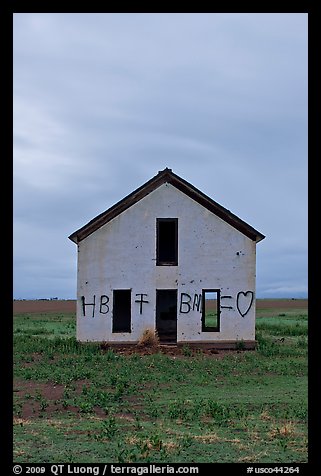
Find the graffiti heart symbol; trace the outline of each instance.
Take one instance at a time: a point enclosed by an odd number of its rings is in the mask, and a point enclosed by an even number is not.
[[[237,301],[236,299],[237,308],[242,317],[243,317],[247,314],[251,307],[253,302],[254,297],[254,293],[251,291],[248,291],[244,292],[239,292],[237,295]]]

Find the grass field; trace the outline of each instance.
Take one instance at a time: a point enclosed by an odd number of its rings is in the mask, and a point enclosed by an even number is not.
[[[285,307],[281,302],[259,307],[257,315],[257,351],[224,351],[208,354],[184,346],[180,352],[164,353],[164,349],[148,355],[134,349],[130,353],[106,348],[97,344],[80,345],[75,339],[75,312],[47,312],[17,313],[14,319],[14,462],[38,463],[154,462],[174,463],[257,462],[288,463],[307,462],[307,309],[293,306]]]

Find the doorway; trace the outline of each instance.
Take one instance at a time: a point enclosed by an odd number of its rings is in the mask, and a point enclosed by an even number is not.
[[[177,289],[173,290],[156,290],[156,329],[161,343],[167,342],[176,343],[177,341]]]

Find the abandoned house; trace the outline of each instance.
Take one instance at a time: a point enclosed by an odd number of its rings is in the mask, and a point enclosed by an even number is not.
[[[161,343],[214,344],[218,347],[232,348],[241,342],[248,349],[255,345],[255,307],[256,243],[265,238],[262,234],[167,168],[113,206],[73,233],[69,237],[78,247],[77,290],[77,340],[82,341],[100,341],[125,344],[137,343],[146,329],[156,330]]]

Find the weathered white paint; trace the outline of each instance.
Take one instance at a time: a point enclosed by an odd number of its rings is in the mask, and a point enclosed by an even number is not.
[[[77,320],[77,340],[85,341],[137,342],[145,328],[155,328],[156,296],[156,289],[178,289],[177,342],[186,342],[255,341],[255,297],[249,311],[243,318],[237,309],[236,300],[238,292],[255,291],[256,243],[168,183],[165,183],[122,213],[81,241],[78,245]],[[180,313],[179,304],[181,293],[200,294],[203,289],[220,288],[222,296],[231,295],[232,299],[222,299],[221,305],[233,306],[233,309],[221,309],[221,332],[201,332],[201,312],[191,310],[188,314]],[[156,266],[156,218],[178,218],[178,266]],[[132,333],[112,333],[112,301],[114,289],[131,289],[132,311]],[[86,306],[86,316],[83,316],[81,296],[85,297],[86,303],[91,303],[96,295],[95,317],[91,318],[92,306]],[[145,293],[149,304],[143,304],[142,315],[139,312],[140,305],[135,302],[138,293]],[[108,296],[109,313],[100,312],[100,295]],[[240,306],[246,307],[247,296],[240,295]],[[106,312],[107,307],[102,306],[102,311]]]

